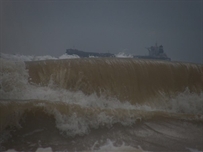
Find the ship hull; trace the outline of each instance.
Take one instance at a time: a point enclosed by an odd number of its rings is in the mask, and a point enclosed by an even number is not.
[[[171,61],[171,58],[165,57],[160,57],[146,56],[133,56],[133,58],[143,59],[147,59],[158,60],[164,60]]]

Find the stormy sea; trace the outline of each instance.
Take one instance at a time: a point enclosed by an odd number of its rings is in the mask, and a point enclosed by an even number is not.
[[[154,152],[158,151],[197,152],[203,151],[203,65],[199,64],[179,62],[150,60],[142,60],[131,58],[120,57],[112,58],[79,58],[76,56],[70,56],[64,55],[59,58],[44,56],[38,57],[18,55],[10,55],[1,53],[0,62],[0,151],[94,151],[98,152],[111,151],[139,151],[143,152],[150,151]]]

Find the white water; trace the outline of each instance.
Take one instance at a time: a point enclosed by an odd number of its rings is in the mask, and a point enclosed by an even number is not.
[[[151,152],[149,151],[144,151],[139,145],[137,148],[130,146],[129,146],[124,143],[123,144],[119,146],[115,146],[113,141],[112,141],[108,139],[107,140],[105,144],[100,146],[99,149],[95,149],[95,145],[96,146],[98,142],[96,141],[92,147],[91,150],[87,151],[83,151],[86,152],[119,152],[117,151],[124,152]],[[53,151],[51,147],[48,147],[44,148],[40,147],[35,151],[38,152],[51,152]],[[203,152],[201,151],[196,149],[190,148],[185,148],[191,152]],[[13,149],[10,149],[5,152],[17,152],[17,151]]]
[[[28,83],[28,79],[29,77],[28,72],[25,68],[25,64],[24,61],[28,61],[50,59],[67,59],[75,58],[75,56],[70,56],[62,55],[61,57],[57,58],[49,56],[44,56],[38,57],[19,55],[11,55],[1,54],[0,63],[0,97],[1,103],[8,104],[14,102],[18,102],[23,105],[24,101],[28,102],[32,102],[32,100],[45,100],[51,103],[64,103],[64,105],[75,105],[79,106],[83,108],[96,108],[101,110],[96,115],[89,118],[88,120],[84,117],[80,116],[76,113],[73,112],[71,115],[65,115],[56,110],[51,111],[55,118],[56,122],[56,126],[60,131],[64,131],[68,136],[83,135],[89,133],[90,129],[95,128],[104,125],[107,127],[111,127],[114,123],[119,123],[123,125],[129,125],[134,124],[136,120],[133,116],[131,120],[131,115],[130,110],[155,111],[161,111],[173,113],[177,113],[194,114],[199,115],[199,119],[203,120],[203,93],[197,94],[193,94],[187,89],[183,92],[173,97],[167,97],[162,92],[162,98],[157,100],[160,100],[159,105],[148,104],[146,105],[131,105],[128,101],[122,102],[115,98],[106,98],[105,95],[99,97],[94,93],[88,96],[81,92],[82,91],[73,92],[63,89],[56,87],[52,81],[50,81],[48,86],[41,86],[33,84]],[[117,145],[111,140],[107,139],[103,145],[98,145],[99,141],[95,141],[90,150],[88,151],[95,151],[99,152],[110,151],[133,151],[142,152],[144,151],[141,146],[133,147],[123,142],[121,145]],[[119,109],[129,111],[129,117],[127,116],[125,120],[109,115],[102,110],[106,109],[112,111]],[[52,151],[52,147],[41,147],[39,144],[37,151]],[[191,152],[200,152],[198,149],[185,147],[187,148],[184,148]],[[34,105],[37,106],[46,107],[46,104],[40,104],[42,103]],[[143,132],[139,132],[141,137],[146,135]],[[7,151],[16,151],[11,149]]]
[[[117,58],[133,58],[133,55],[124,53],[125,52],[121,52],[115,55]]]
[[[154,111],[160,111],[176,113],[197,114],[199,115],[199,119],[203,119],[203,93],[197,94],[191,94],[188,89],[176,96],[171,98],[166,97],[163,93],[161,99],[156,99],[162,101],[157,105],[150,104],[144,105],[133,105],[128,102],[121,102],[115,98],[106,98],[105,95],[98,97],[95,93],[90,95],[86,95],[80,91],[75,92],[71,92],[67,90],[55,87],[51,80],[48,86],[41,86],[27,83],[29,77],[28,72],[25,68],[25,63],[23,62],[31,59],[31,56],[10,56],[5,54],[2,56],[6,58],[0,58],[0,74],[0,99],[12,100],[4,103],[9,103],[13,101],[19,100],[45,100],[51,102],[62,102],[65,104],[73,105],[75,104],[85,108],[94,108],[115,110],[116,109],[131,110]],[[51,112],[55,116],[57,128],[63,131],[66,131],[68,135],[73,136],[77,134],[84,134],[88,133],[90,127],[95,128],[102,124],[108,125],[110,126],[118,122],[124,125],[130,125],[135,123],[135,119],[130,117],[130,112],[129,115],[129,119],[121,120],[118,118],[114,118],[110,116],[103,112],[98,113],[98,115],[92,118],[92,122],[86,121],[84,117],[80,117],[75,113],[69,116],[65,116],[56,110]],[[46,57],[38,57],[42,59],[47,59],[47,55]],[[149,101],[148,103],[153,103],[153,101]],[[45,105],[37,105],[40,106],[47,106]]]
[[[162,102],[158,107],[156,104],[156,108],[151,105],[131,105],[128,101],[124,102],[120,102],[118,99],[112,98],[107,99],[103,96],[98,97],[95,93],[88,96],[83,93],[79,91],[75,92],[71,92],[67,90],[55,87],[52,81],[50,81],[48,86],[44,87],[28,83],[28,79],[29,77],[28,72],[25,68],[25,64],[23,60],[30,60],[30,56],[9,55],[3,54],[2,56],[6,58],[0,58],[0,74],[1,72],[0,79],[0,99],[7,99],[30,100],[34,99],[41,100],[46,100],[52,102],[56,102],[61,101],[70,104],[77,104],[84,107],[91,107],[108,108],[113,109],[111,108],[132,109],[147,110],[151,111],[158,110],[180,113],[198,114],[203,115],[203,93],[197,94],[191,94],[187,87],[185,91],[176,96],[171,98],[167,98],[163,93],[162,96]],[[39,57],[42,59],[46,59],[47,55],[46,57]],[[17,57],[20,60],[16,60]]]
[[[29,55],[13,54],[9,54],[1,53],[0,51],[0,58],[3,58],[8,60],[17,61],[32,61],[47,60],[65,59],[81,58],[77,55],[70,55],[66,54],[66,53],[58,57],[54,57],[50,55],[39,56]],[[123,52],[121,52],[115,55],[118,58],[132,58],[134,57],[130,54],[127,54]],[[95,56],[91,56],[89,57],[93,57]]]
[[[0,53],[0,56],[1,58],[13,61],[33,61],[46,60],[50,60],[63,59],[67,59],[80,58],[80,57],[76,55],[72,55],[64,54],[58,57],[54,57],[49,55],[42,56],[26,55],[14,54],[10,54]]]

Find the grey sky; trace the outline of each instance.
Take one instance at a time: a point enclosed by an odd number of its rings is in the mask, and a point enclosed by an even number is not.
[[[14,0],[1,0],[1,52],[10,54],[16,53],[28,55],[51,55],[56,57],[64,54],[67,48],[75,48],[81,50],[94,52],[109,52],[114,53],[123,52],[138,55],[144,55],[149,54],[145,48],[155,44],[155,42],[162,44],[167,55],[174,60],[199,63],[203,63],[202,46],[203,40],[202,36],[203,8],[203,0],[163,0],[155,1],[138,0],[140,1],[132,0],[128,1],[124,0],[110,1],[105,0],[71,1],[58,1],[28,0],[24,1]]]

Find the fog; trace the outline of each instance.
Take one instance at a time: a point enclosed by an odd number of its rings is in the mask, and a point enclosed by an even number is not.
[[[66,49],[73,48],[85,51],[94,52],[106,52],[115,53],[124,52],[128,54],[139,55],[147,55],[148,52],[146,48],[158,43],[158,45],[163,45],[165,53],[174,61],[178,61],[199,63],[203,63],[203,29],[203,1],[198,0],[176,1],[171,0],[155,1],[141,0],[143,1],[127,1],[123,0],[117,1],[116,0],[110,1],[105,0],[97,1],[90,0],[86,1],[47,1],[39,0],[35,1],[1,0],[1,12],[1,52],[11,54],[38,55],[46,55],[59,56],[65,53]]]

